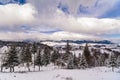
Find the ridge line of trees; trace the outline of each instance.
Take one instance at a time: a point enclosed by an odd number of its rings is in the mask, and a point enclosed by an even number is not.
[[[4,68],[8,69],[9,67],[10,71],[11,72],[15,72],[15,67],[22,65],[20,66],[24,67],[28,67],[27,68],[30,73],[31,69],[31,66],[33,66],[35,72],[36,68],[37,65],[40,72],[40,67],[42,66],[46,66],[51,63],[52,63],[60,68],[75,69],[84,69],[93,67],[102,66],[108,66],[112,68],[112,70],[113,72],[115,67],[120,67],[120,56],[117,57],[113,54],[112,54],[107,57],[106,56],[106,55],[101,54],[99,50],[98,51],[93,49],[93,50],[90,51],[88,44],[85,45],[82,55],[80,52],[78,57],[74,54],[71,51],[71,47],[69,43],[69,41],[68,40],[65,49],[65,53],[60,53],[59,49],[52,49],[48,46],[41,47],[36,44],[38,43],[33,43],[33,45],[26,44],[25,46],[19,48],[14,44],[8,48],[8,51],[6,51],[4,56],[2,57],[1,70],[2,73]],[[90,53],[92,52],[93,54]]]

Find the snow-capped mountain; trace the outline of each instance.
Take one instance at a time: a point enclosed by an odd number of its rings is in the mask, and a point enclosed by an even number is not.
[[[93,44],[113,44],[113,42],[106,40],[97,41],[87,40],[69,40],[69,43],[72,45],[76,45],[88,43]],[[41,41],[41,43],[46,44],[50,46],[59,46],[66,45],[67,40],[53,41],[55,40],[45,40]]]

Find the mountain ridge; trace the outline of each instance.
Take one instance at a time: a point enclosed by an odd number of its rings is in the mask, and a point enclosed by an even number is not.
[[[97,40],[99,41],[95,40],[57,40],[59,41],[53,40],[43,40],[39,42],[46,42],[47,41],[52,42],[56,42],[60,43],[61,42],[65,42],[69,41],[71,43],[81,44],[84,43],[91,43],[104,44],[114,44],[114,43],[108,40]]]

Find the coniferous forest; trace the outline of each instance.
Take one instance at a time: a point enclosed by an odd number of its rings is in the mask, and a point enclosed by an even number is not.
[[[41,71],[41,67],[50,65],[51,63],[53,66],[57,66],[60,69],[81,69],[83,70],[96,67],[109,67],[114,73],[114,69],[120,67],[120,53],[116,51],[114,51],[108,48],[104,47],[105,52],[102,52],[100,47],[104,46],[105,45],[97,46],[96,45],[91,47],[89,43],[87,43],[83,46],[78,46],[80,47],[76,48],[71,45],[70,44],[68,40],[65,45],[64,48],[60,46],[58,47],[45,45],[37,42],[27,43],[22,43],[22,45],[19,45],[19,43],[11,43],[11,44],[7,46],[7,51],[6,49],[2,55],[1,53],[1,72],[6,72],[9,68],[9,72],[16,72],[16,68],[27,68],[27,72],[36,71]],[[78,50],[80,50],[80,51],[76,53],[74,52]],[[24,69],[23,71],[20,72],[24,72]],[[32,71],[31,69],[32,66]]]

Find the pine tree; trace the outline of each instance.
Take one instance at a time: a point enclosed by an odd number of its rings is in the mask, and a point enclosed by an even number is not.
[[[70,57],[69,55],[70,58],[67,65],[67,69],[74,69],[74,59],[72,54]]]
[[[88,44],[86,44],[86,45],[83,52],[83,56],[84,56],[89,67],[91,66],[91,56],[88,46]]]
[[[42,60],[41,51],[40,48],[37,54],[37,55],[35,62],[35,66],[36,64],[39,68],[39,72],[40,71],[40,67],[42,64]]]
[[[69,44],[69,41],[67,39],[66,49],[66,53],[70,53],[70,50],[71,48]]]
[[[117,67],[120,67],[120,54],[117,58]]]
[[[74,69],[75,68],[79,67],[78,66],[78,61],[79,63],[78,59],[74,53],[73,58]]]
[[[20,63],[24,65],[26,57],[25,58],[26,47],[22,47],[21,49],[20,58]]]
[[[35,55],[37,51],[37,46],[35,42],[34,42],[32,46],[32,50],[31,50],[34,57],[33,63],[34,67],[34,71],[35,69]]]
[[[63,55],[63,59],[67,64],[69,60],[69,59],[72,54],[70,51],[71,48],[69,44],[69,41],[67,41],[65,54]]]
[[[82,57],[81,53],[79,53],[78,60],[78,65]]]
[[[109,64],[111,68],[112,66],[112,70],[114,73],[114,68],[117,67],[116,57],[112,54],[110,55],[110,59]]]
[[[6,58],[4,63],[3,66],[8,67],[10,68],[10,72],[14,72],[14,67],[18,65],[19,65],[19,61],[17,53],[16,46],[14,45],[10,47],[10,49],[6,55]]]
[[[32,58],[31,54],[30,47],[29,45],[26,45],[24,54],[23,58],[24,57],[23,59],[26,64],[27,62],[27,66],[29,72],[30,70],[30,62],[32,62]]]
[[[51,63],[52,61],[55,65],[56,60],[59,59],[60,56],[59,51],[55,50],[54,51],[51,56]]]
[[[45,47],[44,52],[42,59],[44,65],[47,66],[50,62],[50,58],[51,54],[50,56],[50,51],[49,47]]]
[[[4,54],[2,54],[1,59],[1,72],[3,72],[3,67],[6,67],[5,62],[6,64],[5,60],[6,62],[5,58],[6,60],[6,55],[7,53],[6,50]]]
[[[84,56],[83,54],[82,57],[80,59],[79,65],[78,63],[80,69],[84,69],[88,67],[88,65]]]

